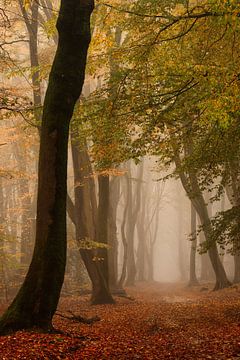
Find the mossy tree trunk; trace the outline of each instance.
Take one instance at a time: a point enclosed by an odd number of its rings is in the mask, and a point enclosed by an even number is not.
[[[15,330],[35,327],[45,331],[52,331],[52,318],[56,310],[64,277],[66,257],[66,200],[67,152],[69,125],[76,102],[80,95],[84,81],[87,51],[90,41],[90,16],[94,5],[92,0],[62,0],[57,25],[59,36],[59,42],[49,78],[49,83],[44,102],[40,144],[38,183],[37,218],[35,247],[31,264],[23,284],[14,300],[0,320],[0,333],[4,334]]]

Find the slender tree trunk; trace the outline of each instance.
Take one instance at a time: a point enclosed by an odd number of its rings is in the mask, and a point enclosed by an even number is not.
[[[97,254],[96,261],[104,280],[105,286],[106,291],[101,291],[104,289],[100,289],[100,292],[93,294],[93,298],[92,302],[95,304],[114,303],[114,301],[110,293],[109,288],[109,280],[108,257],[108,225],[109,203],[109,175],[98,175],[99,195],[98,213],[97,220],[97,242],[104,246],[97,249]]]
[[[183,201],[182,199],[181,192],[179,189],[179,185],[177,181],[176,183],[177,201],[177,223],[178,243],[178,263],[180,275],[180,280],[184,282],[186,282],[188,278],[188,270],[186,264],[185,257],[185,253],[184,242],[186,241],[183,234],[184,211]]]
[[[216,280],[214,290],[216,290],[227,287],[231,284],[227,278],[225,270],[220,260],[216,244],[211,242],[210,235],[212,230],[211,228],[211,224],[206,204],[203,197],[202,193],[199,187],[197,177],[194,172],[188,172],[188,179],[184,171],[179,171],[180,178],[183,186],[187,194],[191,200],[202,224],[204,233],[206,240],[210,245],[208,250],[208,254],[215,274]],[[175,151],[175,158],[176,167],[180,170],[181,168],[181,161],[178,153]]]
[[[189,286],[199,285],[198,284],[198,282],[196,274],[196,255],[197,245],[196,226],[196,211],[191,201],[191,233],[193,237],[193,239],[191,242],[190,261],[190,271]]]
[[[146,221],[145,216],[145,210],[146,212],[145,205],[147,205],[143,203],[142,206],[142,210],[139,215],[140,215],[137,224],[138,243],[137,254],[136,266],[137,270],[137,280],[140,281],[145,281],[145,263],[146,247],[146,243],[145,243],[147,235],[145,231],[144,225]]]
[[[4,225],[4,205],[3,186],[3,182],[1,176],[0,179],[0,286],[2,290],[2,294],[0,296],[0,300],[4,295],[4,300],[8,302],[8,294],[9,290],[7,276],[6,256],[5,251],[5,243],[3,227]]]
[[[236,252],[236,254],[234,254],[234,276],[233,283],[239,283],[240,281],[240,256],[239,252]]]
[[[146,214],[147,210],[146,193],[144,198],[143,194],[144,188],[142,185],[141,187],[138,195],[139,199],[139,208],[137,220],[136,224],[137,236],[138,240],[137,253],[136,264],[137,276],[137,280],[140,281],[145,281],[145,277],[146,253],[146,240],[148,236],[147,232],[146,231],[146,226],[149,224],[146,224]]]
[[[31,7],[31,17],[26,10],[24,2],[25,1],[19,0],[19,3],[24,20],[28,32],[29,38],[29,47],[30,63],[33,70],[31,77],[32,83],[33,101],[35,118],[37,122],[40,122],[40,107],[42,103],[41,96],[39,69],[38,48],[38,27],[39,7],[39,3],[35,1],[32,2]]]
[[[129,202],[128,211],[127,234],[128,250],[127,263],[127,273],[126,286],[135,286],[135,279],[137,270],[136,269],[135,255],[134,242],[134,236],[137,218],[138,213],[140,209],[140,198],[141,184],[143,172],[143,161],[139,166],[139,173],[137,179],[137,184],[135,192],[135,198],[134,196],[131,176],[130,165],[128,169],[129,171],[128,175],[129,187]]]
[[[93,9],[93,1],[87,0],[78,1],[74,0],[62,0],[57,25],[59,36],[59,41],[57,50],[49,77],[49,83],[45,98],[44,105],[41,132],[39,161],[37,215],[35,247],[31,264],[23,285],[12,303],[0,320],[0,334],[15,330],[36,327],[46,331],[52,331],[52,318],[56,310],[64,277],[66,258],[66,200],[67,186],[66,182],[67,172],[67,159],[69,124],[75,104],[80,95],[84,81],[87,51],[90,41],[90,16]]]
[[[232,206],[239,206],[240,204],[240,187],[239,168],[238,164],[235,164],[235,165],[230,163],[228,166],[230,175],[231,183],[226,185],[225,188],[227,196]],[[240,237],[238,234],[234,240],[233,246],[234,256],[233,254],[234,260],[234,275],[233,282],[235,283],[239,283],[240,281]],[[240,225],[240,219],[238,219],[238,225]]]
[[[211,241],[209,235],[210,235],[212,230],[210,220],[208,214],[206,205],[202,197],[197,190],[193,188],[194,193],[198,193],[198,199],[194,201],[193,199],[193,202],[194,206],[198,214],[202,224],[205,237],[206,241],[210,243],[210,246],[208,250],[208,254],[216,277],[216,283],[214,289],[215,290],[216,290],[227,287],[231,284],[230,283],[226,275],[225,270],[222,263],[221,263],[217,248],[216,243],[211,243]]]
[[[129,203],[129,184],[128,179],[126,174],[124,177],[124,180],[126,180],[126,187],[125,196],[126,200],[125,205],[123,212],[123,217],[121,225],[121,235],[123,247],[123,262],[121,274],[120,278],[118,282],[118,287],[121,288],[122,288],[126,278],[127,270],[127,263],[128,249],[128,245],[125,230],[126,232],[127,215]]]
[[[118,251],[117,228],[117,209],[120,196],[120,177],[114,177],[110,183],[110,193],[109,216],[108,232],[109,246],[108,256],[109,264],[109,285],[112,292],[117,291],[118,289],[117,281],[118,275]]]
[[[113,301],[101,270],[97,261],[94,261],[98,258],[93,250],[86,248],[85,243],[89,240],[96,241],[96,234],[95,215],[96,209],[92,207],[96,202],[93,198],[95,194],[91,194],[91,192],[96,190],[93,187],[91,175],[92,175],[90,160],[88,156],[86,143],[81,150],[80,144],[76,141],[77,136],[72,131],[72,151],[74,174],[74,179],[75,185],[74,189],[75,197],[75,207],[68,196],[68,213],[75,225],[76,233],[76,237],[78,244],[80,253],[85,266],[92,284],[92,298],[91,300],[92,304],[96,304],[100,302],[112,303]]]
[[[31,229],[30,215],[31,205],[31,199],[29,187],[29,180],[25,178],[21,178],[19,181],[19,193],[21,204],[21,256],[20,260],[21,264],[24,268],[30,263],[32,252],[32,245],[31,240],[32,240],[30,231]],[[14,149],[15,156],[17,161],[19,171],[25,175],[27,171],[26,166],[26,160],[23,155],[22,150],[17,144]]]

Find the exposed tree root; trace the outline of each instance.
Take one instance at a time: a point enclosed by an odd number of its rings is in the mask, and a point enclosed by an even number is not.
[[[93,324],[95,322],[100,321],[100,318],[97,316],[95,316],[91,318],[87,318],[80,316],[76,315],[70,311],[67,312],[71,314],[71,316],[67,316],[62,314],[58,312],[55,314],[61,317],[72,321],[79,322],[86,324]]]

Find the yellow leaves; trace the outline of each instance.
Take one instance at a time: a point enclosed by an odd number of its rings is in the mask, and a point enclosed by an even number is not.
[[[23,0],[23,7],[24,7],[26,11],[30,8],[32,1],[33,0]]]
[[[85,238],[78,240],[78,245],[79,249],[84,249],[88,250],[92,249],[103,248],[108,249],[109,247],[110,246],[104,243],[97,242],[91,239],[86,237],[87,238]]]
[[[151,114],[153,110],[150,108],[146,110],[146,112],[149,116]]]
[[[183,4],[176,4],[176,5],[173,10],[172,13],[172,15],[177,16],[175,17],[183,15],[186,13],[186,9]]]

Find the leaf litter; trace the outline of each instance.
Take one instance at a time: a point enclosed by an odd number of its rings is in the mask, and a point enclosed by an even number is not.
[[[62,332],[58,334],[45,334],[23,331],[19,331],[14,334],[0,337],[0,360],[6,360],[24,359],[31,360],[80,359],[104,360],[139,359],[143,360],[162,359],[212,359],[217,360],[226,359],[240,359],[240,288],[236,286],[216,292],[209,291],[201,292],[201,287],[187,288],[182,285],[171,284],[167,285],[157,283],[147,284],[142,283],[133,288],[128,288],[127,292],[134,300],[116,297],[116,304],[91,306],[88,296],[76,296],[62,297],[59,304],[58,313],[64,316],[54,315],[54,326]],[[98,319],[89,323],[73,321],[68,316],[71,311],[77,318]],[[1,306],[0,311],[4,311],[4,306]]]

